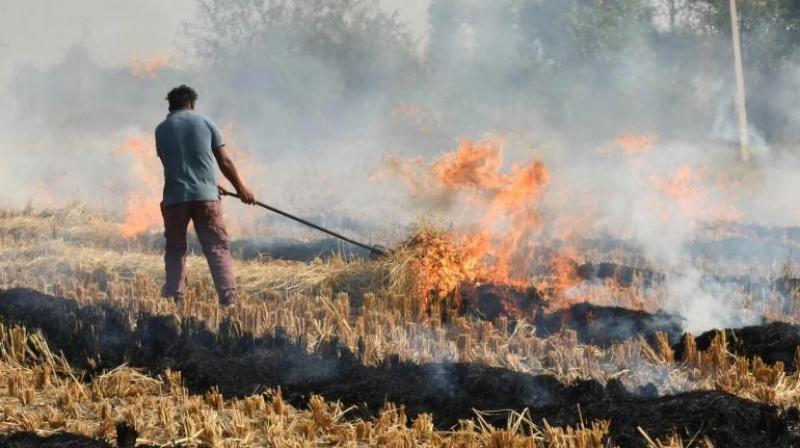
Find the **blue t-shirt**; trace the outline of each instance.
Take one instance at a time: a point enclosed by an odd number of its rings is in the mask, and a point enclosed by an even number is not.
[[[214,201],[219,199],[216,180],[214,150],[224,145],[220,132],[211,120],[191,110],[180,110],[169,113],[166,119],[158,125],[155,131],[156,150],[164,168],[164,176],[165,180],[162,205],[196,201]]]

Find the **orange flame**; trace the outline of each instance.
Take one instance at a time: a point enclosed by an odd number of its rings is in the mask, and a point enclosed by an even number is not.
[[[127,194],[126,213],[120,232],[126,238],[134,238],[147,232],[159,229],[163,224],[160,207],[163,183],[163,169],[157,156],[152,138],[141,135],[135,135],[129,137],[114,150],[113,154],[118,157],[130,157],[129,171],[135,184]],[[255,161],[243,150],[234,136],[233,124],[227,124],[223,130],[226,140],[226,149],[235,160],[243,177],[254,180],[256,171],[263,169],[262,165]],[[246,227],[241,221],[230,221],[228,229],[231,233],[241,234]],[[257,190],[257,185],[250,184],[253,189]]]
[[[408,258],[408,272],[413,275],[413,282],[411,286],[417,293],[420,299],[417,311],[421,313],[430,310],[432,304],[452,299],[449,304],[453,306],[459,303],[458,290],[463,281],[469,277],[470,273],[464,265],[461,247],[455,242],[452,234],[423,226],[414,233],[411,238],[399,245],[398,252],[402,258]]]
[[[463,140],[456,151],[444,154],[441,159],[431,166],[431,171],[442,187],[452,190],[474,190],[496,189],[502,186],[506,178],[500,171],[503,164],[501,147],[505,143],[501,140],[488,140],[481,142],[474,142]]]
[[[245,150],[240,142],[236,137],[236,128],[234,122],[227,122],[224,126],[221,132],[225,138],[225,149],[228,154],[236,163],[237,169],[242,177],[249,180],[256,178],[256,174],[265,168],[263,164],[253,158],[250,152]],[[252,181],[247,184],[253,186]]]
[[[543,188],[548,183],[548,172],[540,161],[536,160],[524,165],[514,163],[505,173],[503,155],[505,140],[494,138],[476,142],[463,139],[455,151],[445,154],[437,161],[426,168],[419,158],[406,161],[396,158],[384,158],[380,174],[387,173],[401,179],[416,194],[423,194],[429,197],[446,197],[452,202],[460,195],[470,203],[468,209],[480,212],[462,233],[460,242],[463,248],[463,262],[469,276],[483,281],[524,282],[534,250],[534,238],[542,228],[538,210],[539,198]]]
[[[46,183],[41,181],[36,183],[34,194],[34,198],[38,204],[44,207],[54,207],[61,203],[58,197],[53,190],[53,188]]]
[[[171,55],[165,53],[154,56],[149,59],[142,59],[137,57],[132,59],[129,64],[129,73],[133,76],[139,78],[147,78],[154,79],[161,70],[165,68],[171,59]]]
[[[121,236],[129,239],[158,228],[162,223],[159,205],[161,189],[161,167],[156,156],[156,152],[151,138],[142,136],[131,136],[115,149],[114,155],[131,157],[131,175],[136,183],[135,188],[127,194],[126,214],[120,229]]]
[[[416,199],[432,199],[462,213],[453,240],[458,247],[456,261],[448,260],[433,249],[424,255],[441,259],[419,263],[418,269],[440,269],[446,273],[423,273],[425,290],[442,292],[451,286],[453,275],[474,282],[497,282],[515,285],[534,285],[549,300],[565,303],[593,299],[597,290],[585,284],[578,271],[583,249],[580,238],[605,223],[596,220],[599,206],[587,192],[559,182],[550,185],[549,172],[539,160],[507,166],[502,155],[506,142],[499,137],[480,141],[462,140],[455,151],[446,153],[433,163],[427,163],[420,157],[405,159],[394,156],[384,156],[380,168],[371,176],[388,175],[401,180]],[[654,145],[657,137],[637,134],[622,134],[614,142],[622,149],[637,182],[649,180],[658,194],[647,193],[647,203],[666,223],[689,222],[691,226],[703,221],[727,222],[739,219],[741,215],[735,207],[736,183],[725,177],[709,175],[705,169],[685,164],[665,173],[652,171],[646,152]],[[538,247],[543,238],[553,239],[557,250]],[[602,287],[615,287],[612,281]]]
[[[615,140],[618,146],[628,153],[639,153],[648,151],[653,147],[657,140],[657,136],[631,133],[624,133],[617,136]]]
[[[436,196],[442,196],[446,194],[435,181],[421,156],[408,159],[393,155],[383,155],[379,163],[379,167],[368,177],[372,182],[382,177],[392,177],[402,182],[412,197],[426,199],[430,199]]]
[[[683,164],[667,177],[662,179],[655,177],[653,179],[661,192],[676,203],[680,208],[689,214],[694,215],[698,208],[704,204],[707,198],[706,192],[701,189],[700,185],[703,179],[703,173],[695,170],[688,164]]]
[[[135,192],[129,192],[126,205],[126,215],[120,230],[120,234],[127,239],[131,239],[155,229],[160,225],[162,219],[158,205],[158,198],[155,198]]]
[[[651,175],[651,180],[666,200],[660,210],[661,220],[668,221],[679,214],[687,219],[693,225],[700,221],[730,222],[741,218],[741,213],[726,200],[716,202],[712,198],[715,184],[707,182],[705,172],[688,164],[683,164],[667,176]],[[726,196],[729,192],[730,186],[723,179],[716,182],[721,189],[719,193]]]
[[[245,149],[241,143],[236,137],[236,125],[232,122],[228,122],[223,126],[222,133],[225,139],[225,150],[234,161],[241,177],[257,196],[262,189],[257,179],[264,177],[258,174],[266,172],[267,166],[252,156],[252,152]],[[257,227],[256,220],[258,215],[249,213],[245,214],[233,215],[233,207],[222,207],[228,232],[240,236],[247,236],[254,235]],[[217,181],[225,181],[222,177]]]
[[[548,275],[538,281],[536,285],[539,290],[550,294],[561,295],[577,287],[582,281],[579,277],[576,269],[575,258],[575,252],[573,248],[563,249],[558,253],[552,255],[552,259],[550,265],[550,271]],[[576,301],[581,301],[576,297],[572,298]]]

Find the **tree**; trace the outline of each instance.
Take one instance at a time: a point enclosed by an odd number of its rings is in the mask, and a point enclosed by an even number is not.
[[[252,132],[248,140],[268,142],[274,147],[289,147],[329,138],[333,135],[363,130],[364,123],[391,107],[391,97],[419,83],[422,70],[414,41],[396,16],[385,13],[376,0],[198,0],[199,20],[186,28],[200,59],[207,67],[203,80],[211,85],[215,101],[211,105],[220,116],[235,121],[243,132]]]
[[[797,88],[788,73],[794,73],[800,58],[800,3],[795,0],[749,0],[739,2],[740,29],[746,82],[748,87],[748,107],[751,120],[769,141],[777,142],[795,138],[793,128],[800,124],[793,122],[794,113],[786,108],[798,103]],[[731,61],[730,38],[731,26],[728,0],[688,0],[702,15],[702,26],[696,27],[697,31],[707,36],[720,38],[720,52]]]
[[[198,0],[201,21],[190,29],[200,55],[211,63],[227,63],[248,53],[270,65],[279,65],[289,57],[298,56],[315,59],[339,75],[347,89],[363,89],[389,78],[392,73],[411,73],[418,69],[413,40],[395,15],[388,15],[381,9],[377,0],[306,0],[297,2],[281,0]]]
[[[740,1],[739,6],[740,26],[745,57],[764,70],[776,70],[785,60],[795,58],[800,40],[800,3],[795,0],[753,0],[751,1]],[[729,5],[729,0],[688,0],[700,12],[703,18],[700,30],[708,33],[729,36],[731,31]]]

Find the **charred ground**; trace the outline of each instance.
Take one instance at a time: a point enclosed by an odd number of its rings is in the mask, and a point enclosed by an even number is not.
[[[616,380],[605,385],[593,380],[565,384],[550,375],[533,375],[472,363],[443,363],[421,364],[403,362],[391,357],[378,366],[365,366],[357,355],[332,341],[321,346],[313,353],[307,353],[305,341],[288,338],[279,331],[271,337],[254,338],[229,322],[223,322],[218,333],[210,332],[203,324],[189,319],[140,313],[133,322],[120,310],[102,305],[82,306],[71,300],[50,296],[26,289],[0,291],[0,316],[6,321],[41,329],[54,350],[61,350],[73,366],[85,369],[90,375],[126,362],[157,375],[168,368],[182,372],[188,388],[195,393],[203,393],[216,386],[225,396],[246,396],[268,387],[281,387],[287,400],[296,404],[304,404],[312,393],[357,407],[351,416],[373,417],[386,401],[403,403],[409,416],[432,412],[437,428],[449,428],[474,415],[473,410],[528,409],[533,419],[556,425],[578,424],[583,419],[610,419],[612,441],[623,447],[644,445],[638,427],[642,428],[652,437],[664,437],[674,433],[707,435],[722,446],[795,446],[800,440],[795,432],[800,420],[795,410],[786,411],[716,391],[698,391],[663,397],[654,396],[654,387],[630,392]],[[486,414],[487,421],[502,426],[508,416],[507,411]]]

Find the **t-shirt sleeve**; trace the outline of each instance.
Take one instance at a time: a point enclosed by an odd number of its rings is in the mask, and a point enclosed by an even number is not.
[[[217,127],[212,120],[206,118],[206,122],[211,132],[211,145],[212,149],[218,148],[224,145],[224,141],[221,133]]]

